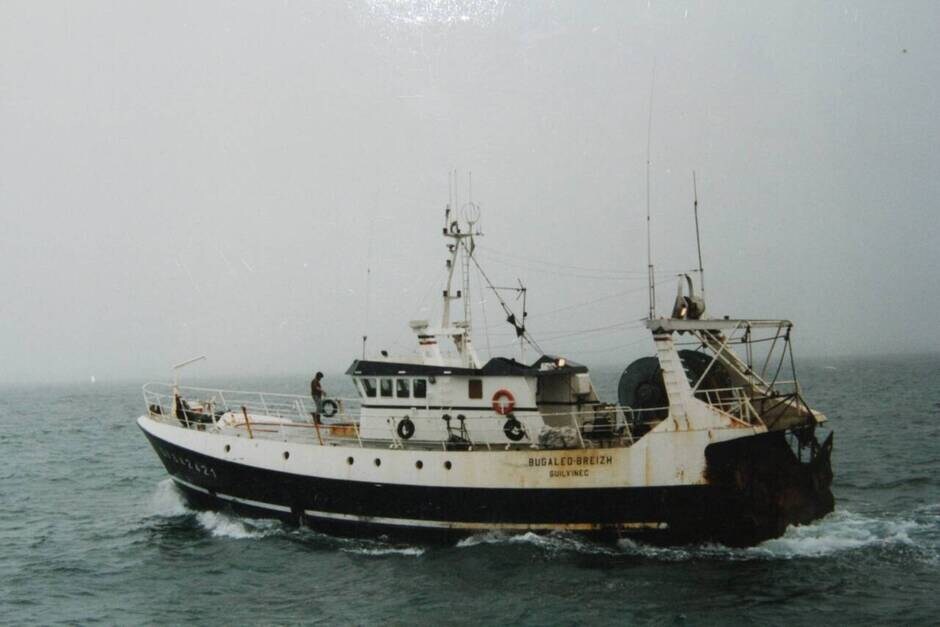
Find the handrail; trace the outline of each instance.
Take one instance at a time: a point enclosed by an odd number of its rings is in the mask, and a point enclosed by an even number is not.
[[[176,422],[177,408],[175,390],[188,401],[185,409],[198,420],[186,419],[186,426],[196,423],[194,428],[220,430],[247,430],[248,437],[279,438],[285,441],[301,438],[303,442],[327,445],[332,441],[355,441],[361,447],[380,440],[397,448],[420,446],[439,446],[446,450],[455,443],[449,441],[452,434],[443,423],[438,425],[439,439],[399,439],[396,428],[399,416],[388,416],[388,436],[377,439],[374,425],[365,440],[360,429],[359,418],[347,404],[361,403],[361,398],[335,398],[338,404],[336,415],[317,424],[311,420],[315,407],[311,398],[304,395],[279,393],[267,393],[189,386],[177,388],[163,383],[149,383],[143,386],[143,396],[152,417],[164,416]],[[534,433],[528,421],[536,415],[549,423],[552,418],[563,417],[556,425],[565,429],[573,428],[577,438],[576,448],[590,448],[600,441],[620,442],[621,446],[630,446],[635,440],[634,431],[645,433],[663,420],[670,410],[669,406],[641,409],[603,403],[574,411],[570,409],[552,412],[516,413],[527,435],[519,442],[505,442],[502,436],[505,418],[481,407],[479,412],[466,412],[460,436],[468,447],[516,447],[538,445],[543,432]],[[696,391],[696,395],[710,406],[732,419],[748,425],[761,424],[760,416],[743,386]]]
[[[220,407],[230,408],[234,406],[239,407],[246,399],[228,399],[225,395],[243,395],[256,397],[263,409],[274,410],[280,418],[284,413],[275,411],[290,408],[290,414],[299,416],[302,422],[309,420],[309,410],[314,405],[312,400],[308,395],[231,390],[212,388],[182,386],[178,388],[183,396],[189,398],[186,392],[199,392],[213,394],[205,401]],[[695,394],[705,396],[707,404],[717,407],[732,407],[740,404],[745,400],[750,400],[743,387],[699,389]],[[649,412],[657,412],[670,409],[668,405],[662,407],[638,409],[633,407],[602,403],[595,409],[579,409],[577,415],[587,417],[598,414],[606,414],[612,411]],[[158,383],[148,383],[142,387],[145,398],[173,398],[172,386]],[[357,419],[347,411],[347,403],[355,405],[361,403],[362,399],[358,397],[344,397],[330,396],[329,400],[337,401],[337,415],[352,423]],[[570,409],[559,411],[537,411],[538,415],[548,418],[559,416],[569,416],[573,414]],[[466,418],[494,417],[487,406],[478,408],[483,415],[472,415],[472,410],[466,412]],[[412,409],[410,407],[403,405],[402,409]],[[154,390],[161,386],[165,390]],[[725,400],[730,395],[733,400]]]
[[[192,386],[177,386],[180,391],[206,392],[213,393],[236,394],[252,395],[274,397],[287,398],[310,399],[310,395],[267,392],[263,392],[255,390],[240,390],[220,388],[208,388]],[[142,386],[143,392],[148,392],[154,387],[163,387],[167,389],[172,393],[173,385],[160,382],[148,382]],[[361,401],[360,397],[349,397],[329,396],[330,400],[343,401]]]

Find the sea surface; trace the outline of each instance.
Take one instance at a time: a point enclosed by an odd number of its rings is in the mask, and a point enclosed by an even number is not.
[[[808,400],[828,415],[836,438],[834,456],[836,512],[813,525],[789,529],[784,537],[745,550],[713,545],[661,549],[635,543],[597,544],[572,535],[475,536],[454,546],[439,547],[341,539],[285,525],[187,509],[134,421],[143,411],[140,382],[0,387],[0,623],[107,623],[288,624],[312,622],[354,624],[735,624],[940,624],[940,356],[804,360],[799,370]],[[298,376],[232,382],[236,386],[305,393],[308,379]],[[594,372],[599,388],[613,401],[617,370]],[[326,379],[336,390],[338,375]]]

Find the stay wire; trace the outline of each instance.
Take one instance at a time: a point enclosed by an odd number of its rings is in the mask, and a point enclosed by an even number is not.
[[[492,349],[490,343],[490,337],[489,328],[486,310],[486,304],[485,291],[482,285],[479,286],[480,298],[480,304],[484,321],[484,332],[486,340],[487,351],[489,358],[493,357]]]
[[[639,272],[619,270],[607,268],[603,268],[580,266],[565,264],[537,259],[531,257],[516,255],[497,249],[482,245],[477,246],[488,254],[523,261],[533,264],[580,271],[624,276],[633,274],[638,275],[643,274]]]
[[[514,318],[514,313],[508,306],[477,260],[472,254],[465,242],[461,242],[468,256],[481,276],[493,292],[508,318]],[[522,333],[521,337],[527,341],[532,348],[534,348],[541,356],[545,354],[531,335],[525,328],[525,315],[523,315],[522,324]]]
[[[484,251],[484,257],[499,264],[544,275],[561,276],[601,281],[617,281],[628,282],[645,280],[646,277],[624,273],[619,275],[613,274],[586,274],[579,272],[569,272],[564,269],[549,267],[541,267],[517,263],[501,258],[501,256],[490,251]],[[661,270],[656,270],[655,275],[660,278],[670,278],[675,276],[679,271]]]

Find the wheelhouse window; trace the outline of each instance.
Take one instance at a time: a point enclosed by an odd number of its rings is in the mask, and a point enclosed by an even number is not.
[[[427,398],[427,380],[423,379],[413,379],[413,398]]]
[[[377,390],[376,383],[376,379],[368,378],[361,378],[360,381],[363,392],[366,397],[375,397]]]
[[[393,380],[390,378],[381,378],[380,381],[380,395],[383,397],[389,397],[389,398],[393,396]]]
[[[410,398],[410,379],[396,379],[396,394],[397,398]]]
[[[470,399],[483,399],[483,385],[481,379],[470,379],[468,387],[468,394]]]

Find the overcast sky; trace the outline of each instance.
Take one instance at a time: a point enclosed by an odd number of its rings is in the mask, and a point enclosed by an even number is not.
[[[288,373],[344,369],[361,351],[361,335],[368,333],[370,350],[413,351],[409,320],[438,315],[445,249],[440,234],[450,169],[459,168],[464,200],[468,170],[483,217],[478,257],[495,282],[528,284],[529,328],[544,349],[593,365],[625,363],[652,349],[634,323],[646,314],[645,196],[647,128],[652,87],[651,188],[654,263],[660,272],[659,310],[668,310],[675,293],[675,273],[696,266],[691,173],[698,175],[709,311],[715,315],[792,318],[798,356],[940,350],[938,268],[940,174],[940,2],[437,2],[13,2],[3,0],[0,11],[0,381],[167,378],[171,363],[207,353],[201,373]],[[482,353],[514,353],[493,297],[475,295],[476,339]]]

